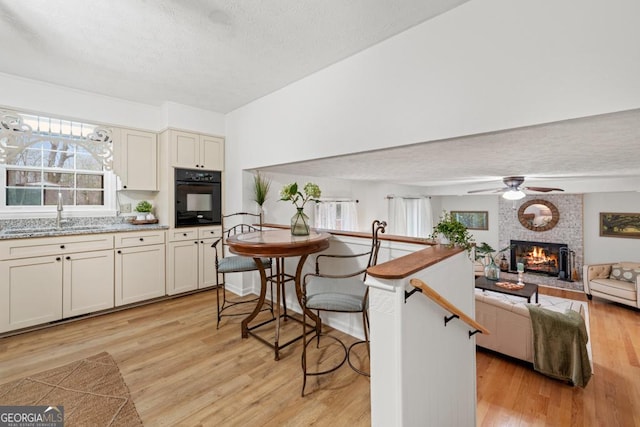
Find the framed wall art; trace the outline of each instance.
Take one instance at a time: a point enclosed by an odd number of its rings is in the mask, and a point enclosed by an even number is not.
[[[607,237],[634,238],[640,238],[640,213],[615,213],[601,212],[599,221],[600,225],[600,236]]]
[[[451,211],[451,217],[464,225],[469,229],[474,230],[488,230],[488,211]]]

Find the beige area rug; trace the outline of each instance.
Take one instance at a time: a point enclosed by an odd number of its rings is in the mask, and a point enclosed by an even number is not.
[[[64,406],[65,426],[143,426],[117,365],[109,353],[104,352],[97,355],[11,382],[0,385],[0,404],[26,406]]]

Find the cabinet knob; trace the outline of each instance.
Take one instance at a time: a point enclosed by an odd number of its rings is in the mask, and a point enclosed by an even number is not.
[[[65,258],[66,260],[70,260],[72,258],[70,256],[66,256]]]
[[[65,248],[65,245],[60,245],[60,248],[63,249]]]
[[[201,166],[197,164],[195,165],[197,169],[198,168]]]
[[[128,187],[125,185],[123,185],[123,189],[126,189]]]
[[[61,257],[56,257],[56,261],[61,261]]]
[[[202,244],[204,244],[204,242],[202,241],[199,242]]]
[[[122,253],[121,250],[118,250],[117,253],[120,254]]]
[[[194,241],[194,244],[198,244],[198,241]]]
[[[183,237],[184,235],[186,238],[187,234],[188,233],[183,233]]]
[[[141,237],[141,238],[138,239],[142,242],[143,240],[144,242],[144,238]]]

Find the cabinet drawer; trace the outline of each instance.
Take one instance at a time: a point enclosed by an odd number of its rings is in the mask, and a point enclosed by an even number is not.
[[[129,233],[120,233],[115,236],[115,247],[119,248],[141,246],[157,244],[163,244],[165,241],[165,232],[161,230],[156,231],[133,232]]]
[[[9,240],[0,242],[0,259],[14,259],[39,256],[100,250],[109,249],[113,249],[114,245],[114,234],[91,234],[93,235],[33,238]]]
[[[175,241],[194,240],[198,239],[198,228],[184,228],[182,229],[173,229],[169,231],[169,241]]]
[[[198,230],[198,238],[202,239],[211,238],[216,238],[221,237],[222,233],[222,230],[220,226],[215,226],[217,227],[200,227]]]

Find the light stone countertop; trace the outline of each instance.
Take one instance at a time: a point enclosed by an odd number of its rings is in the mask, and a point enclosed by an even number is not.
[[[73,235],[83,235],[101,233],[112,233],[159,230],[166,230],[170,228],[166,225],[156,224],[147,224],[139,225],[123,222],[121,223],[91,224],[82,224],[64,225],[59,228],[54,226],[44,225],[7,227],[0,230],[0,240],[46,237],[68,236]]]

